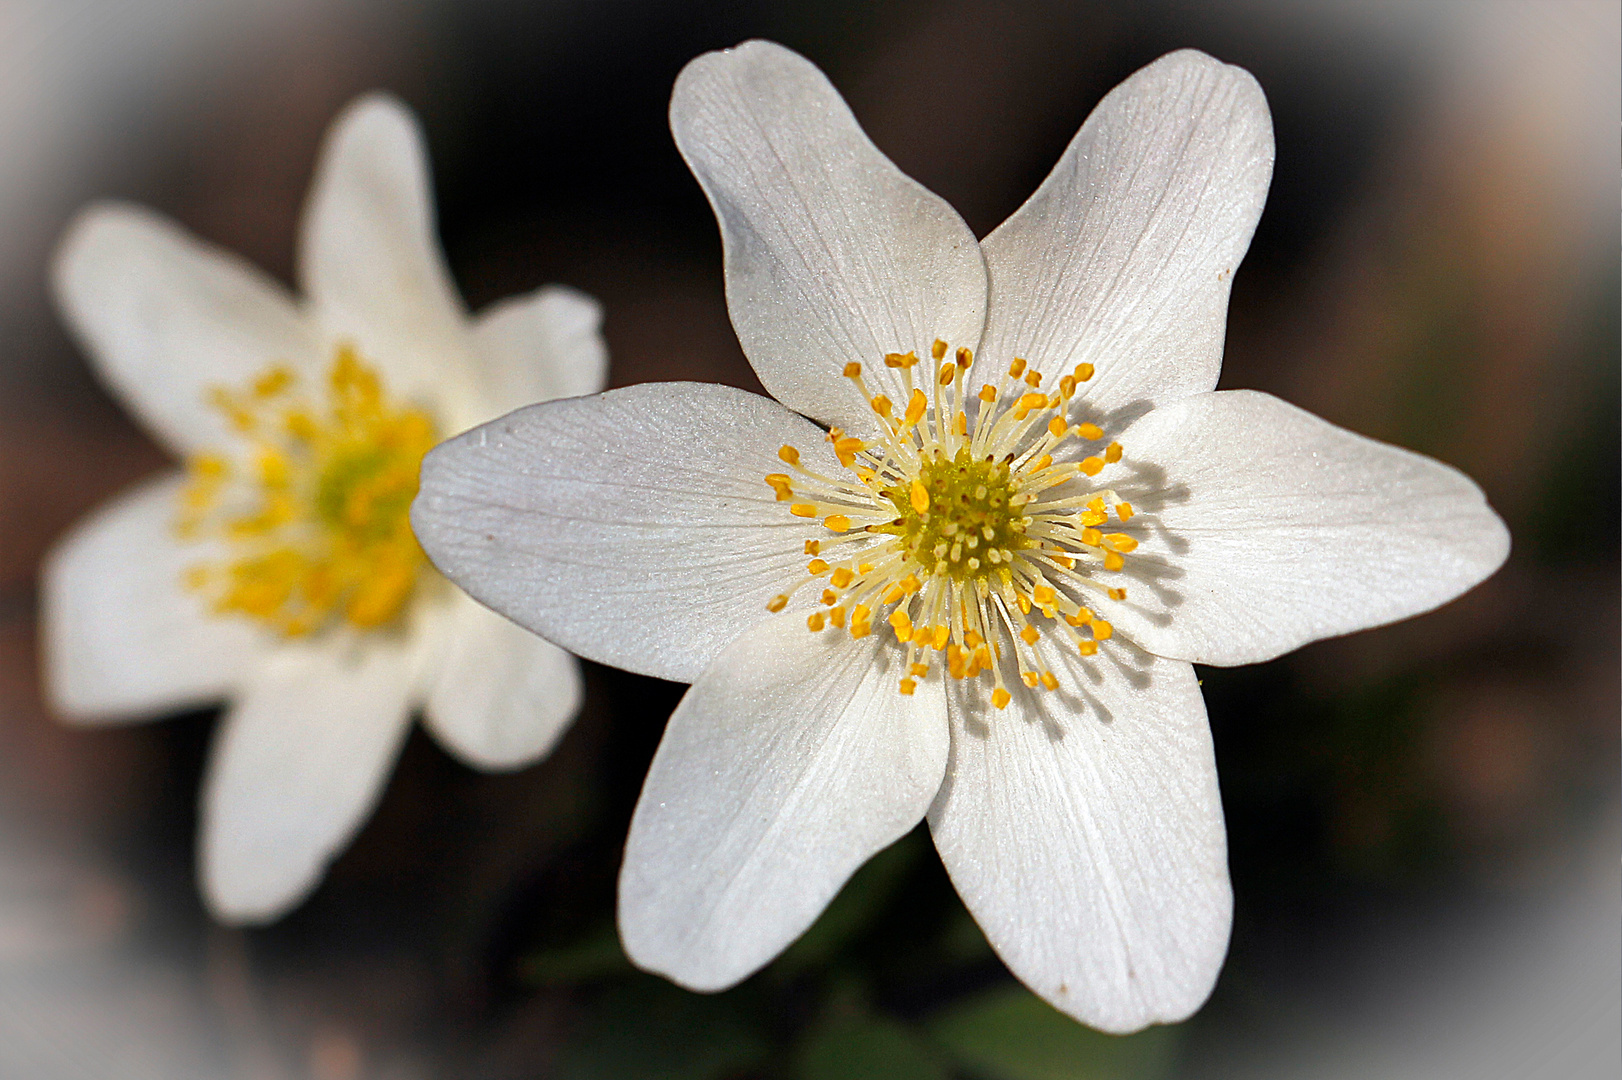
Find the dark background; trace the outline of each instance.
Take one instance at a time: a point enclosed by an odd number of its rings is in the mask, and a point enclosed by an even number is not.
[[[1618,16],[1614,3],[1136,3],[572,2],[356,3],[15,0],[0,5],[0,226],[0,779],[0,1077],[186,1078],[899,1077],[1600,1076],[1616,1066],[1618,954]],[[289,280],[294,226],[322,130],[350,96],[380,86],[403,96],[426,124],[449,262],[472,307],[551,281],[573,284],[604,302],[613,384],[701,378],[759,390],[726,321],[714,218],[671,144],[664,115],[674,74],[695,54],[759,35],[786,43],[822,65],[881,149],[986,233],[1028,196],[1101,94],[1160,53],[1191,45],[1252,70],[1271,101],[1279,150],[1270,202],[1234,288],[1223,386],[1262,388],[1358,431],[1442,458],[1475,476],[1512,529],[1516,549],[1499,575],[1442,611],[1245,669],[1202,669],[1221,773],[1237,904],[1232,951],[1209,1005],[1186,1024],[1120,1041],[1094,1035],[1033,1004],[990,953],[919,831],[873,861],[800,945],[735,992],[700,998],[628,969],[612,934],[613,874],[643,771],[682,687],[588,665],[586,709],[549,761],[510,776],[471,773],[414,732],[378,811],[309,902],[273,928],[244,932],[211,925],[193,888],[195,800],[214,713],[90,733],[59,726],[39,698],[34,640],[35,573],[53,537],[100,501],[165,461],[94,380],[51,312],[42,279],[50,247],[76,205],[102,195],[134,198]]]

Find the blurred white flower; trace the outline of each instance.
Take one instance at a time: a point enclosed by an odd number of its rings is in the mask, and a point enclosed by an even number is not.
[[[632,821],[620,883],[620,930],[631,958],[694,989],[723,989],[758,969],[808,926],[859,863],[926,817],[954,884],[1002,959],[1031,988],[1074,1017],[1117,1033],[1188,1016],[1208,995],[1226,950],[1232,909],[1212,740],[1191,662],[1234,664],[1265,660],[1310,641],[1426,611],[1480,581],[1506,557],[1508,536],[1472,481],[1446,465],[1338,429],[1263,393],[1217,391],[1229,285],[1264,203],[1274,153],[1268,109],[1253,77],[1196,52],[1173,53],[1139,72],[1100,103],[1035,196],[981,244],[946,203],[903,175],[868,142],[832,85],[801,56],[755,41],[695,60],[678,79],[670,112],[676,139],[721,221],[730,316],[761,382],[783,403],[709,384],[650,384],[519,411],[430,452],[412,517],[430,558],[476,597],[577,653],[642,673],[695,683],[671,718]]]
[[[607,362],[595,302],[557,286],[499,303],[470,319],[434,240],[429,173],[416,121],[398,101],[374,95],[352,103],[331,128],[301,227],[298,265],[302,301],[256,270],[137,206],[92,206],[70,227],[55,260],[53,286],[64,316],[109,386],[187,467],[142,484],[80,523],[51,554],[44,570],[42,628],[47,689],[59,712],[78,723],[123,723],[229,698],[204,781],[199,861],[202,891],[216,917],[236,923],[271,920],[301,901],[372,810],[419,706],[430,731],[459,758],[482,769],[516,768],[546,754],[577,710],[581,688],[574,658],[481,607],[435,576],[412,537],[406,515],[423,453],[436,440],[526,403],[601,390]]]

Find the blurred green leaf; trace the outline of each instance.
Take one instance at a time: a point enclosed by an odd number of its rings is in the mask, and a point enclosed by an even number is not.
[[[814,924],[777,959],[772,968],[773,975],[781,977],[824,965],[879,914],[888,900],[896,893],[919,855],[919,834],[910,833],[875,855],[855,873]]]
[[[651,976],[639,977],[606,993],[592,1004],[588,1025],[567,1042],[559,1056],[555,1075],[562,1080],[719,1080],[760,1064],[771,1048],[764,1034],[741,1012],[732,997],[695,994]]]
[[[813,1030],[803,1043],[797,1056],[797,1074],[801,1080],[869,1080],[882,1077],[886,1080],[948,1080],[948,1072],[939,1059],[939,1055],[908,1027],[889,1019],[867,1016],[843,1017]]]
[[[519,978],[532,985],[545,986],[590,981],[624,973],[633,969],[624,953],[614,923],[608,922],[584,938],[561,947],[531,953],[519,962]]]
[[[1129,1036],[1111,1036],[1076,1023],[1022,987],[999,987],[941,1012],[929,1025],[930,1032],[965,1071],[988,1080],[1159,1080],[1170,1075],[1179,1034],[1176,1028],[1157,1027]]]

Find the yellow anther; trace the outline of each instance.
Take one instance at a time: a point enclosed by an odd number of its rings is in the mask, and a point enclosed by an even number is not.
[[[863,562],[858,565],[857,571],[859,575],[866,575],[872,572],[874,568],[870,563]]]
[[[1027,385],[1034,389],[1040,386],[1043,377],[1039,371],[1032,369],[1025,374],[1024,380]]]
[[[909,574],[898,583],[908,594],[915,593],[921,589],[922,583],[915,575]]]
[[[278,364],[269,368],[253,382],[253,393],[260,398],[267,398],[277,395],[290,386],[294,380],[293,372],[285,365]]]
[[[950,361],[941,365],[938,372],[937,379],[938,384],[943,387],[951,385],[955,378],[957,369]]]
[[[837,567],[830,576],[830,583],[834,588],[842,589],[847,588],[854,578],[853,572],[847,567]]]
[[[941,339],[937,339],[932,343],[931,354],[933,359],[938,361],[944,358],[948,349],[948,343]]]
[[[1091,624],[1091,628],[1093,635],[1096,640],[1106,640],[1112,637],[1113,633],[1113,627],[1109,622],[1095,618]]]
[[[843,370],[843,375],[848,378],[856,378],[860,376],[862,371],[862,365],[858,362],[852,361],[845,364]]]
[[[893,407],[892,403],[889,398],[881,394],[873,397],[870,403],[873,410],[882,417],[889,417],[892,411]]]
[[[786,594],[778,594],[769,600],[766,605],[768,611],[774,613],[781,612],[787,605],[789,598]]]
[[[1051,671],[1042,671],[1040,678],[1042,686],[1049,691],[1056,690],[1060,684]]]
[[[1084,639],[1077,642],[1078,653],[1083,657],[1096,655],[1098,649],[1097,641]]]
[[[786,463],[793,465],[798,463],[800,459],[800,454],[796,447],[789,445],[785,445],[779,448],[778,454],[779,458]]]
[[[820,597],[820,601],[826,606],[832,606],[836,604],[838,600],[838,596],[832,589],[825,589]]]
[[[807,565],[807,572],[814,576],[818,576],[827,572],[830,565],[819,557],[810,561]]]
[[[914,352],[910,351],[906,353],[888,353],[884,358],[886,366],[894,368],[910,368],[918,363],[919,359]]]
[[[1000,710],[1006,708],[1011,700],[1011,695],[1005,688],[999,687],[992,693],[992,702],[995,708]]]
[[[1129,520],[1134,516],[1134,511],[1131,505],[1125,501],[1117,504],[1115,508],[1118,517],[1123,523]]]
[[[824,526],[831,531],[842,533],[851,530],[851,521],[848,516],[840,514],[828,515],[824,520]]]
[[[1094,547],[1102,545],[1103,535],[1097,528],[1084,528],[1081,533],[1081,542]]]
[[[923,418],[928,406],[928,401],[922,390],[915,388],[912,392],[904,417],[908,426],[916,425]]]
[[[853,619],[849,628],[849,633],[853,639],[859,639],[869,635],[871,632],[871,625],[867,621],[859,622]]]
[[[812,539],[814,540],[806,540],[804,544],[804,553],[810,555],[817,555],[820,551],[821,541]]]
[[[1055,438],[1062,438],[1066,433],[1068,429],[1063,417],[1055,416],[1049,420],[1048,429],[1049,433]]]
[[[1026,370],[1027,362],[1025,359],[1016,357],[1012,361],[1008,370],[1009,377],[1018,378]]]
[[[1045,407],[1046,399],[1044,395],[1038,394],[1024,394],[1018,401],[1016,408],[1027,412]]]
[[[905,591],[899,583],[892,583],[885,591],[881,598],[881,603],[886,604],[896,603],[906,595]]]
[[[805,503],[797,503],[790,506],[790,513],[795,516],[805,518],[814,518],[818,516],[818,509],[815,504]]]
[[[1031,473],[1040,472],[1052,465],[1053,459],[1051,455],[1045,454],[1034,462],[1030,470]]]
[[[1029,671],[1024,671],[1020,673],[1020,679],[1028,688],[1035,689],[1038,684],[1038,676],[1035,672]]]
[[[953,427],[956,434],[960,436],[966,436],[967,432],[967,417],[965,412],[959,411],[956,415]]]
[[[1113,551],[1107,551],[1104,557],[1103,566],[1106,571],[1118,571],[1122,569],[1124,565],[1124,560],[1121,555]]]
[[[1113,442],[1106,448],[1105,457],[1105,461],[1112,464],[1120,461],[1124,450],[1119,442]]]
[[[984,384],[976,396],[982,401],[989,404],[995,402],[997,398],[997,393],[996,388],[989,384]]]
[[[851,615],[852,624],[870,622],[872,611],[867,605],[858,604],[853,609]]]
[[[912,625],[905,611],[899,609],[891,613],[888,619],[897,640],[905,643],[911,639],[913,631]]]
[[[814,632],[820,631],[824,628],[826,621],[824,614],[820,611],[816,611],[807,616],[807,625],[810,630]]]
[[[834,446],[836,456],[842,465],[848,468],[852,466],[855,459],[855,455],[866,448],[865,444],[861,439],[853,437],[841,437],[835,441]]]
[[[1055,603],[1057,598],[1056,590],[1047,584],[1039,584],[1032,591],[1032,599],[1041,606],[1049,606]]]
[[[1121,533],[1111,533],[1104,537],[1107,544],[1118,552],[1128,553],[1134,550],[1138,545],[1138,541],[1129,535]]]
[[[1088,422],[1084,422],[1076,426],[1076,433],[1081,437],[1091,441],[1095,441],[1103,438],[1104,434],[1103,430],[1095,424]]]
[[[1090,380],[1093,376],[1095,372],[1095,367],[1090,363],[1083,363],[1076,366],[1074,374],[1078,382],[1085,382]]]
[[[927,675],[929,668],[928,663],[912,663],[909,668],[909,674],[921,678]]]
[[[942,650],[950,639],[950,626],[943,624],[938,624],[933,629],[932,638],[929,644],[937,651]]]
[[[830,623],[837,628],[842,628],[845,623],[845,609],[841,606],[834,606],[827,612]]]
[[[905,696],[910,696],[914,694],[916,687],[916,681],[911,677],[901,679],[899,683],[899,692]]]
[[[1096,456],[1089,456],[1079,463],[1080,470],[1087,475],[1092,476],[1096,476],[1103,468],[1105,463],[1102,459]]]
[[[978,649],[985,641],[976,631],[970,630],[965,633],[965,645],[971,651]]]
[[[959,347],[956,351],[955,356],[956,364],[961,369],[966,369],[972,364],[973,356],[972,350],[966,347]]]
[[[1125,601],[1128,591],[1124,588],[1109,588],[1107,592],[1110,598],[1117,601]]]
[[[909,503],[915,512],[922,514],[928,510],[930,502],[928,491],[919,480],[913,480],[909,495]]]
[[[1076,388],[1076,381],[1074,377],[1070,375],[1061,377],[1059,385],[1061,398],[1067,399],[1073,396]]]
[[[1033,645],[1039,640],[1040,634],[1032,624],[1027,624],[1020,632],[1020,637],[1029,645]]]

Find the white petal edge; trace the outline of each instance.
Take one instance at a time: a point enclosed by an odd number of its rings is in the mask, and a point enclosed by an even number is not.
[[[1208,998],[1226,952],[1233,905],[1212,742],[1199,689],[1191,666],[1142,654],[1117,642],[1089,660],[1045,640],[1041,653],[1060,683],[1058,691],[1031,691],[1015,681],[1011,705],[998,712],[983,703],[980,688],[956,683],[949,693],[952,747],[945,782],[929,816],[932,835],[955,887],[998,954],[1020,980],[1060,1010],[1100,1030],[1119,1034],[1186,1018]]]
[[[1438,461],[1346,431],[1269,395],[1251,391],[1221,391],[1190,398],[1149,414],[1125,433],[1126,469],[1139,475],[1118,489],[1142,514],[1122,531],[1138,534],[1143,543],[1128,559],[1128,599],[1107,609],[1116,627],[1153,652],[1202,663],[1229,665],[1263,661],[1318,639],[1396,621],[1442,605],[1482,581],[1502,564],[1510,547],[1509,533],[1470,477]]]
[[[630,829],[619,885],[619,927],[629,958],[695,991],[722,990],[759,969],[808,927],[860,863],[917,825],[939,787],[947,756],[945,712],[938,675],[922,681],[912,698],[896,690],[905,654],[876,635],[858,642],[841,633],[811,634],[802,619],[786,613],[742,635],[693,686],[672,716],[647,777]]]
[[[752,41],[690,61],[676,81],[669,115],[676,143],[708,197],[722,229],[728,310],[745,352],[764,386],[783,403],[810,417],[860,433],[876,430],[874,416],[840,371],[849,360],[864,363],[871,387],[903,403],[902,383],[882,365],[885,354],[914,352],[927,363],[933,340],[977,347],[985,317],[986,277],[978,242],[950,205],[902,173],[868,140],[838,92],[809,60],[770,42]]]
[[[103,505],[75,526],[46,557],[42,574],[40,623],[45,688],[52,705],[67,719],[81,723],[128,722],[211,703],[228,694],[269,650],[269,640],[246,620],[210,616],[200,598],[183,587],[185,570],[207,556],[208,550],[176,541],[172,529],[182,477],[172,472],[141,484]]]
[[[474,342],[489,411],[474,422],[483,422],[522,406],[546,400],[597,393],[607,385],[607,349],[601,334],[602,305],[579,291],[564,286],[547,286],[528,294],[504,299],[479,312],[474,327]]]
[[[440,445],[424,458],[420,492],[412,507],[412,526],[433,563],[475,599],[581,657],[657,677],[692,683],[738,633],[764,616],[766,601],[805,578],[804,542],[829,535],[818,522],[792,517],[762,478],[787,469],[776,454],[782,444],[798,445],[807,466],[828,475],[839,468],[821,430],[768,398],[712,384],[664,383],[633,386],[598,395],[530,406]]]
[[[204,898],[215,917],[229,924],[261,924],[275,920],[302,901],[320,881],[328,864],[348,843],[373,810],[409,729],[410,696],[418,665],[418,653],[409,641],[363,640],[347,637],[282,647],[250,681],[217,730],[205,776],[202,798],[199,870]]]
[[[82,211],[68,227],[51,263],[51,284],[60,313],[103,379],[160,443],[177,455],[224,444],[233,438],[222,415],[208,404],[208,388],[219,385],[237,389],[276,362],[307,370],[317,354],[312,328],[283,287],[237,257],[198,240],[165,218],[133,205],[100,202]]]
[[[1095,365],[1096,375],[1082,392],[1083,408],[1108,430],[1113,414],[1213,389],[1220,371],[1230,284],[1263,208],[1271,176],[1274,150],[1270,115],[1262,90],[1249,73],[1190,49],[1164,56],[1126,79],[1097,105],[1036,194],[983,241],[991,295],[983,353],[988,377],[1017,357],[1026,358],[1053,383],[1083,361]]]
[[[328,341],[353,343],[365,360],[382,371],[390,393],[433,404],[471,380],[470,344],[464,306],[450,278],[435,233],[429,166],[419,126],[408,108],[390,96],[369,93],[347,106],[330,128],[317,168],[301,225],[297,270],[301,287]],[[459,419],[471,409],[469,403],[454,401],[441,405]]]
[[[424,725],[447,750],[472,767],[488,772],[518,769],[547,755],[574,719],[583,697],[577,661],[571,655],[457,592],[449,602],[439,670],[430,686],[424,710]]]

